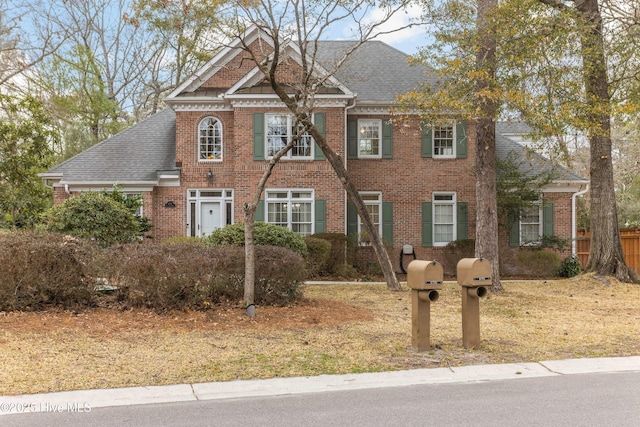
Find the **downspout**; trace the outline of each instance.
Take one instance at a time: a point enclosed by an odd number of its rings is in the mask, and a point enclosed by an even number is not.
[[[576,200],[578,196],[582,196],[588,192],[589,188],[589,184],[586,185],[585,189],[580,191],[573,194],[571,202],[572,204],[572,256],[576,256],[577,246],[576,237],[577,239],[577,232],[576,227],[577,223],[576,212]]]
[[[357,96],[355,93],[353,99],[353,104],[345,106],[344,115],[344,166],[346,170],[348,170],[347,166],[348,152],[348,132],[347,111],[355,107],[357,100]],[[348,228],[347,207],[348,202],[347,198],[346,189],[344,195],[344,203],[343,212],[345,213],[344,226],[345,235],[347,235]]]

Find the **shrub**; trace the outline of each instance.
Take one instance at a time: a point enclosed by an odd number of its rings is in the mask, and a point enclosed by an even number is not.
[[[475,257],[475,239],[462,239],[448,243],[443,249],[443,257],[442,264],[448,275],[449,274],[457,275],[457,263],[463,258],[470,258]]]
[[[357,277],[358,273],[354,266],[344,263],[336,267],[335,274],[336,274],[341,277],[350,279],[353,278]]]
[[[25,310],[39,310],[53,305],[65,308],[77,308],[81,306],[92,306],[95,302],[93,292],[94,284],[89,273],[89,269],[95,248],[92,244],[81,239],[50,233],[19,231],[21,232],[0,233],[0,311]]]
[[[308,254],[306,259],[306,263],[310,278],[328,272],[328,266],[331,255],[331,251],[332,247],[329,241],[317,238],[308,235],[304,240],[307,247]]]
[[[53,207],[46,212],[43,219],[43,225],[46,230],[52,232],[63,233],[82,238],[93,239],[102,245],[107,246],[115,242],[129,242],[138,238],[140,234],[140,224],[136,216],[126,207],[104,194],[92,192],[87,192],[72,197],[61,204]]]
[[[558,276],[570,278],[578,275],[582,272],[580,260],[577,256],[573,255],[568,257],[563,260],[559,267],[557,271]]]
[[[520,266],[520,270],[526,275],[542,277],[547,277],[555,275],[561,263],[560,257],[555,251],[532,249],[533,250],[523,249],[518,254],[517,258]]]
[[[118,298],[125,307],[145,307],[157,310],[206,309],[217,303],[242,300],[244,292],[244,252],[241,247],[227,246],[209,247],[187,243],[183,244],[138,244],[116,245],[104,251],[102,264],[111,267],[107,274],[111,282],[119,287]],[[256,246],[255,304],[286,305],[300,297],[300,286],[305,278],[304,260],[299,254],[284,248]]]
[[[304,257],[307,257],[307,248],[303,238],[285,227],[257,221],[254,225],[254,241],[255,245],[275,246],[287,248],[298,253]],[[244,246],[245,241],[244,230],[244,223],[237,223],[216,230],[210,235],[203,239],[204,243],[209,246],[222,245]]]
[[[337,268],[346,262],[347,248],[352,245],[352,241],[345,234],[339,233],[316,233],[310,237],[326,240],[331,244],[331,254],[329,259],[328,259],[326,268],[328,272],[336,273]]]
[[[378,259],[372,246],[354,246],[349,248],[349,259],[357,272],[369,276],[373,276],[383,274]]]

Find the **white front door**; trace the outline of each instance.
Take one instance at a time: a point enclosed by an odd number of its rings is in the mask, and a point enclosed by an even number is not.
[[[202,201],[200,204],[200,236],[204,237],[211,234],[216,229],[222,227],[221,212],[221,202]]]

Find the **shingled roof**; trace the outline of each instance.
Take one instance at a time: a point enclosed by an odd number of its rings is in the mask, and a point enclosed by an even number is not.
[[[353,92],[357,94],[358,103],[372,103],[391,104],[398,95],[406,93],[424,84],[435,85],[437,80],[430,68],[420,64],[410,65],[408,61],[408,55],[380,41],[369,41],[358,47],[342,65],[336,74],[336,78]],[[321,41],[318,46],[318,62],[328,69],[332,69],[335,62],[354,42],[350,41]]]
[[[175,143],[176,115],[172,109],[167,108],[54,167],[41,176],[46,179],[60,179],[60,184],[90,185],[94,186],[120,184],[157,185],[161,176],[179,177],[179,171],[175,166]],[[337,78],[357,96],[359,104],[392,104],[398,95],[412,90],[422,84],[436,84],[435,80],[428,67],[409,65],[406,54],[380,41],[372,41],[364,44],[357,49],[337,74]],[[516,152],[519,159],[527,160],[520,165],[524,173],[537,173],[554,168],[559,181],[582,182],[586,180],[565,168],[553,166],[549,160],[528,150],[517,142],[532,130],[520,122],[498,123],[496,135],[497,157],[505,160],[510,152]],[[319,44],[318,59],[328,69],[337,56],[354,43],[349,41],[324,41]]]
[[[175,167],[175,134],[176,116],[173,110],[167,108],[157,113],[50,169],[46,173],[42,174],[43,178],[50,178],[62,175],[61,184],[74,184],[83,183],[111,185],[115,183],[122,184],[143,183],[150,184],[157,183],[160,174],[177,174]]]
[[[496,122],[496,157],[502,161],[506,161],[510,155],[517,159],[520,172],[528,176],[532,176],[544,173],[551,173],[555,182],[568,182],[587,183],[588,180],[578,175],[572,171],[558,164],[543,156],[522,144],[518,141],[529,139],[534,130],[524,122]]]

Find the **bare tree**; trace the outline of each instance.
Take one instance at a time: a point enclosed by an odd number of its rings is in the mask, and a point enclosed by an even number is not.
[[[41,18],[43,13],[47,14],[53,7],[49,2],[37,0],[25,0],[23,1],[0,1],[0,86],[13,92],[27,92],[27,76],[33,72],[33,68],[55,53],[66,40],[65,33],[57,30],[46,20]]]
[[[235,14],[238,19],[228,34],[229,38],[241,37],[248,25],[257,27],[261,32],[262,42],[250,44],[243,42],[242,48],[259,69],[265,80],[303,129],[311,135],[326,157],[350,199],[354,204],[367,232],[371,237],[371,243],[382,268],[388,288],[399,291],[400,287],[387,252],[377,229],[373,224],[365,204],[352,181],[342,159],[329,144],[312,120],[318,97],[322,90],[336,85],[336,75],[351,55],[363,44],[379,35],[400,30],[406,27],[383,30],[382,25],[388,22],[390,18],[403,11],[409,2],[402,1],[380,8],[382,12],[374,22],[363,19],[373,8],[368,2],[360,0],[346,4],[342,2],[309,2],[305,0],[292,0],[277,2],[263,0],[249,6],[243,3],[238,5]],[[245,240],[246,246],[245,305],[253,307],[254,272],[255,266],[252,229],[257,204],[269,173],[265,173],[256,191],[253,201],[245,206]],[[337,25],[345,26],[353,25],[354,33],[353,43],[342,52],[337,52],[332,63],[319,62],[319,45],[323,37]],[[291,62],[294,58],[297,64],[294,78],[282,78],[291,75]],[[274,158],[270,163],[270,168],[278,161]]]

